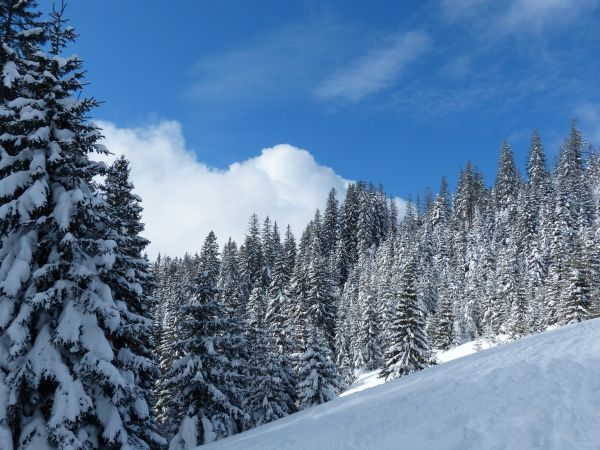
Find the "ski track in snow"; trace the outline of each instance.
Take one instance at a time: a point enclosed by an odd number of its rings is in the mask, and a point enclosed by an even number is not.
[[[417,450],[464,449],[600,449],[600,319],[553,330],[453,360],[392,382],[369,388],[370,383],[380,382],[375,372],[364,374],[352,388],[359,389],[335,400],[232,437],[199,448],[203,450],[216,449],[273,450],[296,449],[342,449],[346,450],[397,449]],[[477,350],[471,343],[443,353],[449,358]]]

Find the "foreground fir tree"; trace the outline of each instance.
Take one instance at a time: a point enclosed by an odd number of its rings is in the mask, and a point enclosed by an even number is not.
[[[414,264],[408,264],[404,271],[396,308],[392,311],[391,322],[388,328],[389,336],[389,346],[384,356],[385,362],[379,377],[387,379],[395,379],[420,370],[430,365],[431,361],[427,337],[425,331],[425,321],[422,309],[418,302],[415,287]]]
[[[154,281],[150,273],[148,261],[142,254],[149,241],[140,235],[144,228],[141,222],[141,199],[133,193],[133,185],[129,179],[129,162],[122,155],[109,169],[103,189],[107,206],[111,236],[116,244],[115,260],[111,270],[106,273],[105,278],[112,291],[117,306],[121,312],[121,326],[115,334],[113,345],[118,348],[116,364],[126,377],[132,376],[139,390],[139,395],[151,404],[152,392],[158,373],[154,358],[152,337],[153,325],[152,318],[153,300],[148,293]],[[143,416],[138,418],[137,423],[131,425],[131,431],[141,439],[153,440],[157,434],[157,428],[153,420],[146,411]]]
[[[239,431],[244,415],[238,405],[239,395],[234,388],[237,375],[230,360],[224,355],[228,352],[223,348],[224,340],[223,336],[228,332],[228,321],[218,301],[217,283],[219,270],[218,249],[215,235],[211,232],[205,240],[200,257],[200,264],[194,287],[194,294],[180,309],[180,320],[176,349],[181,355],[173,364],[172,368],[167,375],[172,394],[171,407],[179,422],[172,432],[173,436],[170,445],[171,450],[190,449],[196,446],[229,436]]]
[[[162,444],[150,420],[147,390],[152,364],[147,355],[148,322],[142,292],[134,298],[117,289],[116,277],[130,268],[127,254],[117,246],[117,240],[128,239],[114,225],[109,209],[96,190],[94,177],[102,174],[104,165],[89,160],[90,153],[106,153],[99,143],[100,131],[85,118],[96,105],[95,100],[81,97],[82,63],[78,58],[61,56],[64,47],[75,38],[73,29],[65,26],[61,10],[55,11],[49,24],[41,28],[35,22],[35,1],[1,1],[0,6],[0,27],[3,33],[0,60],[3,77],[3,94],[15,101],[1,103],[0,178],[0,356],[2,390],[6,400],[0,413],[3,448],[27,449],[152,448]]]

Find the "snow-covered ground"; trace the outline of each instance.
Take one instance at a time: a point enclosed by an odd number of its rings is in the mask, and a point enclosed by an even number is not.
[[[437,360],[441,363],[445,363],[477,352],[483,350],[494,347],[507,341],[508,336],[501,336],[493,340],[486,338],[481,338],[464,344],[445,351],[440,351],[435,354]],[[350,387],[339,396],[344,397],[349,396],[384,383],[385,381],[379,377],[380,369],[372,371],[366,372],[360,375]]]
[[[507,342],[510,338],[506,335],[501,335],[493,339],[487,338],[481,338],[450,349],[446,351],[436,353],[436,358],[440,363],[444,363],[476,353],[482,350],[485,350]]]
[[[359,376],[353,384],[345,391],[339,397],[344,397],[349,396],[384,383],[386,381],[379,377],[380,370],[378,369],[373,371],[367,372]]]
[[[408,449],[412,450],[427,449],[600,449],[600,319],[554,330],[447,362],[401,379],[361,391],[201,448],[205,450],[214,449],[274,450],[295,449]],[[468,353],[467,347],[453,353]],[[363,385],[368,384],[369,375],[365,374]]]

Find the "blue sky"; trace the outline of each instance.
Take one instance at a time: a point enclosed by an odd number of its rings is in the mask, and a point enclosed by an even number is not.
[[[574,116],[579,118],[592,140],[597,137],[593,117],[600,112],[598,2],[591,0],[507,0],[375,1],[177,1],[175,7],[158,1],[72,0],[68,12],[81,36],[74,50],[86,60],[90,92],[105,102],[97,116],[126,127],[158,119],[179,120],[190,147],[209,165],[223,168],[233,162],[255,155],[259,149],[286,142],[307,149],[321,162],[347,178],[380,181],[393,193],[401,196],[429,185],[436,188],[443,173],[452,178],[468,158],[476,162],[489,178],[493,178],[501,139],[508,138],[522,163],[532,129],[539,128],[549,152],[556,148]]]
[[[575,116],[594,145],[600,144],[600,34],[598,28],[600,9],[598,0],[488,0],[376,1],[215,1],[183,0],[173,1],[73,0],[68,7],[68,14],[81,35],[73,50],[85,60],[90,93],[105,102],[97,112],[97,118],[124,128],[141,127],[164,120],[177,121],[186,144],[204,165],[225,170],[231,164],[258,156],[261,149],[284,143],[307,149],[319,163],[347,179],[364,179],[382,183],[391,194],[404,197],[429,185],[436,191],[442,174],[448,176],[452,186],[467,159],[474,161],[483,171],[489,184],[493,182],[501,141],[508,138],[522,167],[532,130],[537,128],[549,153],[554,155]]]

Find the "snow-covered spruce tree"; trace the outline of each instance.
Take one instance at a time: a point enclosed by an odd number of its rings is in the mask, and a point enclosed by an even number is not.
[[[28,57],[32,55],[47,42],[47,35],[42,31],[46,25],[40,18],[41,14],[37,9],[37,2],[33,0],[20,1],[14,0],[1,0],[0,5],[0,34],[2,45],[0,49],[0,73],[2,77],[2,83],[0,83],[0,99],[3,107],[7,107],[9,103],[19,97],[18,80],[24,75],[28,61]],[[0,121],[10,120],[10,116],[1,115]]]
[[[353,331],[355,327],[353,321],[354,317],[353,310],[358,302],[359,273],[356,266],[351,270],[348,278],[344,286],[342,297],[338,311],[336,322],[336,335],[335,339],[336,363],[343,381],[349,385],[354,379],[354,359],[352,351],[352,343],[354,336]]]
[[[417,244],[417,234],[418,228],[414,205],[410,199],[410,195],[404,219],[400,225],[400,230],[398,234],[398,239],[396,247],[398,264],[400,269],[404,268],[408,262],[413,260],[416,256]]]
[[[322,249],[323,253],[328,259],[335,251],[337,245],[339,234],[339,204],[337,198],[337,192],[335,188],[332,188],[329,192],[323,217],[322,232]]]
[[[478,246],[478,232],[481,215],[477,209],[472,227],[467,230],[466,241],[465,267],[464,274],[461,279],[462,283],[462,290],[463,294],[461,300],[456,306],[456,322],[455,331],[458,342],[465,342],[473,340],[479,335],[480,325],[480,306],[483,290],[480,283],[481,277],[479,276],[481,264],[480,248]]]
[[[194,285],[194,295],[181,307],[177,342],[175,346],[180,355],[167,374],[168,382],[172,395],[170,406],[179,421],[171,432],[172,438],[170,444],[172,450],[187,449],[231,435],[239,431],[245,416],[239,405],[238,394],[235,390],[234,379],[238,376],[226,354],[224,335],[228,332],[228,321],[218,301],[217,281],[219,270],[218,247],[215,235],[211,231],[204,242],[200,257],[200,265]]]
[[[590,286],[590,309],[589,307],[590,318],[594,318],[600,316],[600,228],[598,225],[598,216],[600,216],[600,211],[597,211],[595,225],[588,229],[584,243],[586,255],[584,259],[588,261],[587,274],[586,273]]]
[[[463,224],[468,228],[472,224],[475,214],[476,209],[480,207],[487,194],[487,190],[481,174],[476,168],[472,166],[471,162],[467,161],[465,170],[460,173],[457,187],[452,204],[452,214],[454,221]]]
[[[176,345],[178,340],[178,328],[180,317],[179,310],[187,299],[183,286],[183,266],[180,260],[167,258],[161,284],[159,300],[161,304],[160,308],[155,316],[158,330],[156,341],[156,357],[160,375],[155,384],[155,397],[154,413],[161,429],[167,431],[174,427],[175,419],[171,402],[173,390],[178,388],[168,383],[167,373],[171,370],[173,362],[180,356]]]
[[[546,165],[546,158],[539,134],[534,131],[527,161],[526,170],[528,179],[522,200],[519,204],[518,213],[519,232],[517,236],[520,242],[518,246],[522,254],[523,266],[523,279],[525,286],[525,294],[529,301],[529,314],[531,322],[531,330],[540,331],[543,325],[543,312],[546,278],[548,269],[547,240],[546,232],[549,214],[550,200],[552,196],[552,185]]]
[[[440,350],[448,350],[454,341],[454,317],[452,308],[452,304],[444,289],[439,299],[437,311],[430,318],[428,338],[432,348]]]
[[[0,4],[0,57],[0,113],[0,135],[15,127],[15,116],[19,114],[14,101],[20,97],[19,80],[26,71],[27,55],[32,55],[46,40],[36,2],[30,1],[2,0]],[[13,437],[14,433],[10,425],[7,404],[0,402],[0,440],[7,448],[13,448]],[[0,390],[2,398],[6,398],[8,388],[5,383],[8,372],[6,357],[6,350],[0,345]],[[2,184],[6,184],[5,180],[14,172],[20,171],[17,167],[13,168],[10,163],[6,169],[2,161],[0,172]],[[13,312],[1,310],[0,315],[0,332],[4,333]],[[0,143],[2,153],[17,154],[21,148],[10,149],[11,142],[5,138]],[[9,223],[0,222],[0,230],[3,239],[9,233],[10,228],[15,229],[16,224],[11,227]],[[2,288],[0,300],[0,308],[5,306],[5,292]],[[0,205],[4,205],[11,198],[6,198],[7,193],[3,191]],[[0,209],[1,214],[6,216],[6,209]],[[7,191],[3,186],[2,190]]]
[[[583,237],[594,220],[593,202],[591,198],[591,189],[586,176],[583,158],[584,140],[574,123],[569,134],[561,149],[558,166],[555,175],[555,193],[553,201],[554,206],[549,217],[549,253],[547,299],[545,306],[544,321],[546,326],[562,322],[561,312],[567,299],[571,294],[568,289],[571,285],[568,281],[571,275],[573,256],[577,251],[579,236]],[[589,261],[582,261],[585,267],[589,265]]]
[[[389,211],[390,215],[389,224],[389,234],[395,237],[398,231],[399,215],[398,206],[394,198],[389,198]]]
[[[267,216],[264,222],[261,237],[261,254],[263,255],[262,262],[262,288],[267,289],[270,284],[277,248],[280,243],[277,228],[277,224],[271,225],[271,219]]]
[[[419,246],[418,251],[419,261],[418,263],[420,275],[417,284],[417,291],[420,301],[425,305],[427,314],[431,313],[435,310],[437,302],[437,275],[435,271],[434,259],[435,253],[435,242],[434,227],[430,220],[431,211],[429,217],[426,218],[419,231]]]
[[[388,198],[381,183],[374,195],[373,201],[374,205],[374,238],[376,246],[380,246],[384,242],[391,231],[392,226],[391,221],[391,212],[388,203]]]
[[[252,291],[249,302],[248,340],[251,346],[251,354],[249,365],[248,395],[244,400],[244,409],[249,416],[248,428],[264,424],[288,415],[295,411],[294,386],[289,365],[280,365],[280,355],[276,352],[267,328],[266,317],[266,298],[261,286],[257,284]]]
[[[341,207],[340,218],[340,239],[342,248],[339,251],[336,259],[340,276],[340,284],[345,283],[352,265],[356,263],[358,259],[357,227],[359,218],[359,203],[358,190],[356,184],[350,183],[347,188],[346,195]]]
[[[111,270],[106,273],[104,277],[112,291],[114,300],[121,313],[121,324],[113,339],[113,346],[118,350],[115,364],[123,373],[126,378],[132,377],[139,389],[138,396],[146,400],[146,404],[151,403],[153,385],[158,375],[153,353],[152,330],[153,322],[151,318],[154,299],[147,292],[153,282],[150,274],[148,261],[142,254],[149,241],[140,235],[144,228],[141,222],[141,199],[133,193],[133,185],[129,179],[129,163],[123,155],[113,163],[107,174],[103,191],[107,205],[111,237],[115,241],[118,250],[115,254],[115,260]],[[155,440],[157,433],[156,426],[148,411],[134,411],[131,416],[132,422],[129,433],[135,435],[142,441]]]
[[[553,199],[553,204],[547,226],[548,240],[548,272],[546,280],[545,291],[546,294],[543,309],[542,328],[554,325],[559,322],[560,317],[561,294],[564,286],[567,282],[568,276],[567,262],[570,251],[569,247],[572,240],[573,229],[569,212],[569,204],[564,191],[564,187],[559,185]]]
[[[590,318],[590,310],[591,302],[589,277],[588,270],[581,261],[582,256],[581,246],[577,246],[576,251],[571,257],[568,281],[563,296],[561,315],[561,323],[566,324],[577,323]]]
[[[238,261],[238,251],[236,242],[229,238],[223,249],[218,282],[219,295],[221,300],[221,304],[227,315],[231,318],[244,315],[240,312],[243,308],[240,289],[240,273]]]
[[[344,292],[338,310],[336,321],[335,348],[335,361],[339,371],[342,380],[347,386],[353,381],[354,377],[351,349],[351,339],[350,334],[351,330],[349,306],[349,298]]]
[[[374,269],[373,256],[369,250],[360,256],[358,264],[358,270],[360,274],[359,280],[357,306],[359,309],[357,316],[357,322],[355,326],[355,335],[352,344],[352,351],[354,358],[354,363],[355,370],[359,373],[373,370],[381,365],[380,332],[381,327],[375,304],[375,299],[373,281]]]
[[[496,273],[497,283],[496,304],[494,308],[496,312],[495,317],[492,321],[493,331],[505,333],[509,315],[517,294],[517,281],[520,265],[518,243],[518,235],[516,230],[518,201],[522,198],[521,193],[522,184],[520,175],[514,163],[514,157],[512,151],[505,141],[501,153],[499,167],[495,185],[492,193],[494,201],[495,211],[493,243],[497,257],[497,268]]]
[[[279,251],[275,261],[275,265],[270,287],[268,293],[268,300],[266,314],[266,323],[271,335],[278,354],[287,359],[288,355],[292,353],[293,345],[291,338],[291,333],[289,316],[290,312],[290,300],[288,296],[290,277],[286,265],[286,255],[284,251]]]
[[[517,295],[518,287],[517,281],[518,277],[519,266],[517,258],[516,244],[514,238],[510,235],[504,242],[498,252],[498,258],[496,274],[496,282],[497,290],[495,298],[495,305],[492,305],[493,313],[490,321],[490,325],[495,333],[506,333],[510,314]]]
[[[530,327],[531,321],[530,313],[525,292],[525,287],[522,280],[518,280],[515,290],[514,300],[511,307],[510,316],[508,320],[508,331],[513,339],[520,338],[528,335],[531,331]]]
[[[397,284],[396,257],[395,238],[391,233],[379,248],[378,276],[377,313],[379,321],[379,348],[383,348],[387,335],[387,328],[390,306],[396,297]]]
[[[296,262],[297,250],[296,246],[296,242],[290,226],[288,224],[284,238],[283,245],[283,251],[285,255],[286,262],[285,265],[287,277],[288,275],[291,278]]]
[[[550,199],[551,189],[551,180],[546,165],[546,158],[539,134],[536,131],[533,135],[526,166],[528,179],[524,195],[519,203],[520,209],[519,220],[520,238],[519,248],[525,254],[525,258],[530,258],[536,251],[542,237],[542,226],[547,216],[547,205]],[[527,267],[531,272],[536,284],[543,278],[538,273],[537,264],[533,263],[531,268]],[[534,256],[532,261],[537,260]]]
[[[289,329],[292,330],[291,337],[293,341],[293,348],[300,350],[305,347],[308,337],[308,313],[307,300],[309,284],[308,281],[308,271],[310,244],[310,226],[304,230],[299,243],[298,250],[295,260],[295,264],[290,281],[288,291],[288,296],[290,303],[288,319],[289,325]],[[293,364],[297,364],[296,360]]]
[[[337,312],[337,303],[335,287],[329,271],[329,267],[322,253],[321,246],[321,241],[317,232],[313,232],[311,236],[310,250],[308,254],[309,259],[308,266],[307,281],[308,287],[306,295],[307,312],[309,319],[314,326],[322,330],[330,349],[333,350],[335,333],[335,323]]]
[[[385,362],[379,377],[387,379],[395,379],[423,369],[431,364],[431,360],[425,327],[424,312],[418,302],[415,287],[415,267],[413,262],[406,265],[402,276],[402,280],[395,310],[392,311],[391,322],[388,328],[389,336],[388,347],[384,356]]]
[[[250,219],[248,226],[248,230],[239,254],[241,292],[245,302],[247,300],[258,279],[262,281],[264,265],[262,249],[262,245],[260,237],[258,216],[253,214]]]
[[[308,340],[307,345],[305,349],[299,357],[298,380],[297,390],[299,409],[305,409],[309,407],[324,403],[334,399],[341,388],[341,383],[338,371],[322,331],[309,323]]]
[[[501,152],[497,176],[492,194],[496,210],[501,214],[505,215],[510,214],[509,211],[514,211],[519,193],[522,186],[522,181],[521,176],[515,164],[512,150],[507,142],[503,142]]]
[[[361,181],[357,184],[358,196],[358,204],[359,208],[358,213],[358,218],[356,231],[358,258],[363,253],[367,252],[375,243],[375,212],[373,202],[373,191],[367,187],[366,183]]]
[[[218,281],[219,300],[220,306],[228,321],[227,333],[223,337],[226,354],[238,375],[233,381],[236,391],[240,393],[240,397],[245,397],[244,393],[249,376],[248,369],[248,361],[250,357],[250,348],[246,333],[247,326],[246,317],[246,303],[242,296],[240,282],[240,274],[238,262],[238,252],[236,243],[230,238],[223,248]]]
[[[64,26],[63,9],[54,10],[50,22],[40,28],[35,22],[35,1],[1,1],[3,93],[8,91],[12,101],[2,103],[0,153],[0,305],[1,364],[7,401],[0,415],[0,427],[5,431],[1,442],[9,448],[152,448],[162,443],[151,424],[145,388],[136,384],[151,363],[140,353],[145,343],[129,341],[135,320],[146,331],[147,321],[115,291],[111,272],[117,261],[126,260],[115,242],[115,233],[107,205],[98,194],[93,178],[103,173],[104,165],[90,161],[90,153],[104,153],[105,149],[99,145],[100,131],[86,121],[86,116],[96,105],[96,100],[80,97],[83,77],[82,62],[76,56],[62,57],[63,48],[75,38],[74,29]]]

